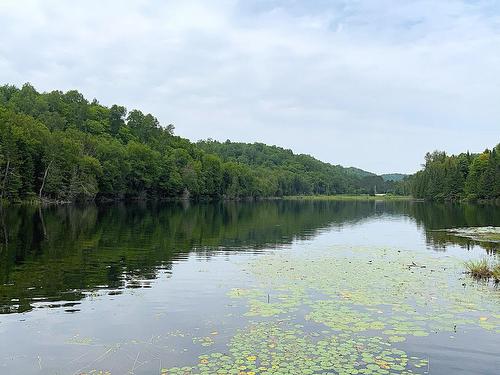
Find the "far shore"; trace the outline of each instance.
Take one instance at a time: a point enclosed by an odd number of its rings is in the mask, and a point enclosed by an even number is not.
[[[398,200],[405,201],[423,201],[420,199],[416,199],[412,196],[390,195],[391,194],[383,195],[375,195],[361,194],[357,195],[347,194],[340,194],[338,195],[311,195],[289,196],[284,196],[283,199],[288,200],[312,200],[353,201],[357,200],[366,201]]]

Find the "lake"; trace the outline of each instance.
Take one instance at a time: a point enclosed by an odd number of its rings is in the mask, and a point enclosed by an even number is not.
[[[0,374],[441,374],[498,374],[500,367],[500,289],[492,283],[474,281],[464,273],[464,262],[469,259],[500,260],[497,244],[456,237],[439,229],[474,226],[500,226],[499,206],[435,204],[406,201],[277,201],[202,203],[180,202],[68,206],[3,208],[0,217]]]

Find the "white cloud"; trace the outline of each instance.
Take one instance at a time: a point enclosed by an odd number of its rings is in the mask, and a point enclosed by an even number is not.
[[[401,171],[408,172],[417,169],[425,152],[437,148],[457,152],[468,149],[478,151],[499,141],[500,51],[500,8],[492,1],[376,1],[297,2],[225,1],[85,1],[0,1],[0,82],[20,84],[28,80],[41,90],[77,88],[91,98],[95,97],[107,104],[117,103],[151,112],[165,124],[174,123],[178,134],[195,140],[208,137],[224,140],[259,141],[280,145],[313,155],[336,164],[353,165],[377,172]]]

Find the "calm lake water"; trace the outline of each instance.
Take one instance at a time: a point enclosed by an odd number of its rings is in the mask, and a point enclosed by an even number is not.
[[[448,235],[438,229],[471,226],[500,226],[499,206],[449,205],[403,202],[268,201],[262,202],[201,204],[186,203],[68,206],[43,208],[4,208],[0,216],[0,374],[410,374],[498,374],[500,370],[500,290],[495,285],[472,281],[462,270],[465,259],[499,259],[497,246]]]

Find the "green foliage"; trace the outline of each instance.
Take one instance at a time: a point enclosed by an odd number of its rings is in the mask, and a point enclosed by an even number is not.
[[[226,162],[237,163],[250,166],[258,178],[257,187],[261,195],[279,196],[288,195],[327,195],[353,193],[393,192],[395,188],[394,183],[384,181],[382,177],[356,168],[347,168],[322,162],[308,155],[296,155],[292,151],[275,146],[269,146],[261,143],[247,144],[227,141],[223,143],[211,140],[197,142],[197,145],[206,152],[216,154]]]
[[[386,181],[402,181],[407,175],[399,173],[393,173],[391,174],[382,174],[381,177]]]
[[[409,184],[413,196],[430,200],[453,201],[464,199],[471,200],[491,200],[500,198],[500,159],[498,155],[500,143],[492,150],[486,150],[480,154],[473,154],[465,153],[448,156],[443,152],[436,151],[426,155],[424,168],[406,180]]]
[[[163,128],[155,117],[137,110],[128,111],[124,106],[113,105],[109,108],[99,104],[97,100],[90,102],[78,91],[39,93],[28,83],[20,89],[10,85],[0,86],[0,200],[15,201],[35,198],[56,201],[68,201],[102,199],[187,197],[217,199],[292,195],[396,192],[397,185],[371,173],[354,168],[346,168],[321,162],[308,155],[294,155],[292,151],[259,143],[251,144],[207,141],[196,144],[174,135],[172,124]]]

